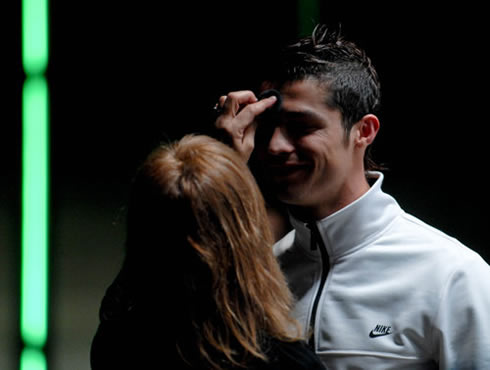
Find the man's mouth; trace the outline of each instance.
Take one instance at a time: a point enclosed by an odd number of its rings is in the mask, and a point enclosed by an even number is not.
[[[276,180],[292,180],[296,177],[301,175],[301,173],[309,169],[309,167],[306,163],[298,162],[286,162],[282,163],[278,163],[268,164],[267,168],[271,177]]]

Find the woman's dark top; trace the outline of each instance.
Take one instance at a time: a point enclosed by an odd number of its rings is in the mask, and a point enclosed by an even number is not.
[[[204,366],[200,366],[198,358],[188,359],[195,365],[189,366],[178,354],[175,343],[175,334],[181,324],[174,319],[171,307],[169,314],[162,302],[154,302],[155,310],[141,312],[128,293],[128,289],[121,283],[120,276],[108,289],[102,303],[100,311],[100,323],[92,343],[90,357],[91,366],[92,370],[151,369],[185,370],[192,369],[208,369]],[[269,337],[266,341],[265,350],[269,361],[253,358],[248,364],[247,369],[254,370],[324,370],[325,368],[311,349],[303,341],[289,342],[279,341]],[[219,361],[222,368],[232,370],[239,369],[219,360],[219,354],[212,361]]]

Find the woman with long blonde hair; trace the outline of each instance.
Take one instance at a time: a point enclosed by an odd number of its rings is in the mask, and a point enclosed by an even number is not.
[[[293,299],[279,266],[272,252],[273,237],[269,226],[263,198],[245,162],[229,147],[207,136],[189,135],[175,143],[157,148],[146,160],[136,176],[128,211],[126,258],[121,273],[107,292],[101,307],[101,322],[92,345],[91,360],[93,369],[125,368],[200,369],[226,370],[231,369],[324,369],[318,360],[299,335],[297,324],[290,315]],[[175,345],[167,345],[175,339]]]

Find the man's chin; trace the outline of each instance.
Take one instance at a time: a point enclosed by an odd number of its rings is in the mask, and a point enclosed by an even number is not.
[[[283,203],[293,205],[300,205],[305,197],[305,191],[304,186],[297,185],[297,186],[290,184],[287,185],[283,183],[284,184],[279,184],[275,185],[274,190],[275,196],[276,194],[277,199]]]

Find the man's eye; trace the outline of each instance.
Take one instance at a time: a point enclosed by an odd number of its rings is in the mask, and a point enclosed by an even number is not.
[[[301,136],[306,135],[314,131],[315,131],[315,127],[310,125],[298,123],[299,124],[293,124],[287,125],[287,129],[290,134],[290,135],[297,136]]]

